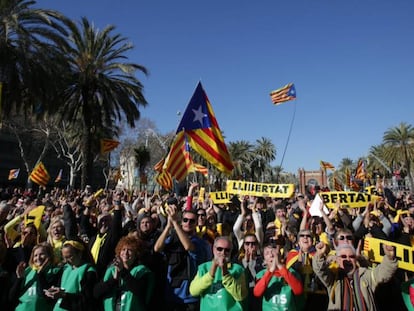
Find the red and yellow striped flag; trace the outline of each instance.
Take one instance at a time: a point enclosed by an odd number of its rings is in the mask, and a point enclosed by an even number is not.
[[[349,187],[351,186],[351,173],[349,168],[346,168],[345,170],[345,174],[346,186]]]
[[[328,162],[326,162],[321,160],[320,163],[320,167],[325,170],[328,169],[330,169],[334,171],[335,170],[335,166]]]
[[[296,99],[296,91],[295,87],[293,83],[289,83],[283,87],[273,91],[270,94],[273,104],[278,105],[285,102]]]
[[[188,175],[190,166],[192,162],[190,156],[187,143],[185,137],[185,132],[181,130],[176,136],[170,148],[170,150],[165,160],[163,169],[169,172],[176,180],[181,181]]]
[[[335,176],[334,178],[334,189],[337,191],[342,191],[344,190],[342,185]]]
[[[193,150],[202,156],[207,161],[216,167],[220,171],[230,176],[230,174],[234,167],[229,153],[211,105],[209,100],[200,82],[199,82],[195,91],[184,113],[180,123],[177,129],[177,135],[183,131],[185,132],[189,143]]]
[[[205,176],[206,178],[208,175],[208,168],[198,163],[193,162],[193,163],[190,169],[190,172],[198,172]]]
[[[101,154],[104,154],[113,150],[119,146],[120,142],[115,140],[109,139],[102,139],[100,140]]]
[[[42,162],[39,162],[33,170],[29,176],[30,180],[39,185],[45,188],[50,179],[50,176]]]
[[[156,178],[156,182],[165,189],[167,190],[171,190],[173,187],[173,183],[171,174],[167,171],[164,170],[158,174]]]

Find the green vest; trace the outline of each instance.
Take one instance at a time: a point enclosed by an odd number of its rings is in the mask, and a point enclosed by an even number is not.
[[[224,287],[222,284],[222,275],[221,268],[218,267],[212,284],[203,294],[201,297],[200,306],[200,310],[207,311],[217,311],[221,310],[232,311],[244,310],[245,303],[240,301],[236,301]],[[244,269],[241,265],[233,263],[228,271],[236,280],[240,277],[245,277],[245,273]],[[212,262],[210,261],[199,265],[198,270],[198,275],[203,275],[209,273],[211,266]]]
[[[85,274],[90,271],[96,271],[94,267],[87,263],[75,268],[74,269],[71,265],[65,264],[60,286],[64,289],[66,293],[74,294],[78,294],[82,291],[81,282]],[[59,298],[57,301],[53,310],[56,311],[65,311],[66,309],[60,307],[61,301],[62,303],[62,298]]]
[[[286,311],[284,310],[294,311],[299,310],[297,303],[304,297],[294,295],[291,288],[284,279],[283,277],[272,276],[270,281],[266,289],[262,298],[262,311],[269,311],[273,310],[278,311]],[[266,273],[267,269],[264,269],[257,273],[256,277],[258,280],[262,278],[265,273]],[[297,274],[293,269],[289,269],[289,271],[299,278]]]
[[[149,304],[151,297],[153,293],[154,285],[154,277],[152,272],[145,265],[139,265],[132,268],[129,273],[136,279],[140,279],[144,277],[144,274],[147,277],[145,281],[147,282],[146,287],[145,285],[146,292],[139,295],[140,296],[135,295],[130,291],[126,289],[125,281],[121,278],[119,286],[113,289],[110,296],[104,300],[104,310],[107,311],[119,310],[121,311],[125,310],[125,311],[129,310],[144,311],[149,310]],[[104,282],[112,278],[115,270],[115,266],[110,266],[106,271],[104,278]],[[119,303],[119,309],[116,308],[117,302]]]
[[[26,267],[24,274],[24,280],[21,289],[25,291],[22,294],[19,298],[19,302],[16,307],[15,311],[45,310],[45,311],[53,309],[53,304],[45,298],[42,291],[43,291],[38,281],[38,272],[30,267]],[[56,275],[61,269],[50,267],[44,272],[47,280]]]

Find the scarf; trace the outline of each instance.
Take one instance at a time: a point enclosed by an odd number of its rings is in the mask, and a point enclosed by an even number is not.
[[[363,311],[367,311],[363,295],[362,295],[360,278],[358,270],[356,270],[353,275],[353,281],[349,279],[346,275],[343,279],[343,289],[342,310],[346,311],[351,310]]]

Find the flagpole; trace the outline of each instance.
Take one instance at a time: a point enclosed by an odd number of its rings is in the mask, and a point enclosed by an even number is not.
[[[294,100],[294,110],[292,118],[290,125],[290,129],[289,130],[287,139],[283,153],[280,165],[280,170],[278,170],[276,178],[276,182],[278,183],[279,181],[279,177],[281,169],[282,171],[282,166],[287,149],[291,134],[295,117],[296,113],[296,100]]]

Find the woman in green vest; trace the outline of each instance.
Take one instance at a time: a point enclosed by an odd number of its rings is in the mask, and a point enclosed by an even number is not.
[[[103,300],[103,306],[105,311],[118,311],[129,310],[142,311],[149,310],[149,304],[153,293],[154,283],[154,274],[145,266],[141,262],[145,248],[142,241],[132,236],[125,236],[119,241],[115,250],[116,256],[112,265],[107,268],[103,280],[96,285],[94,291],[95,296],[99,301]]]
[[[61,273],[61,269],[54,266],[53,263],[53,248],[47,243],[42,243],[34,246],[29,261],[29,266],[27,266],[25,262],[20,262],[16,269],[16,275],[17,277],[10,291],[10,298],[14,303],[18,302],[15,310],[19,311],[42,310],[52,310],[54,305],[54,301],[49,299],[44,295],[44,291],[54,285],[58,286]]]
[[[56,302],[53,310],[56,311],[74,310],[79,311],[96,310],[96,302],[93,297],[93,288],[97,281],[97,277],[96,270],[92,263],[92,258],[89,251],[82,242],[74,240],[68,240],[63,243],[62,250],[62,257],[65,263],[60,283],[58,287],[54,286],[45,291],[45,294],[49,297],[56,300]]]

